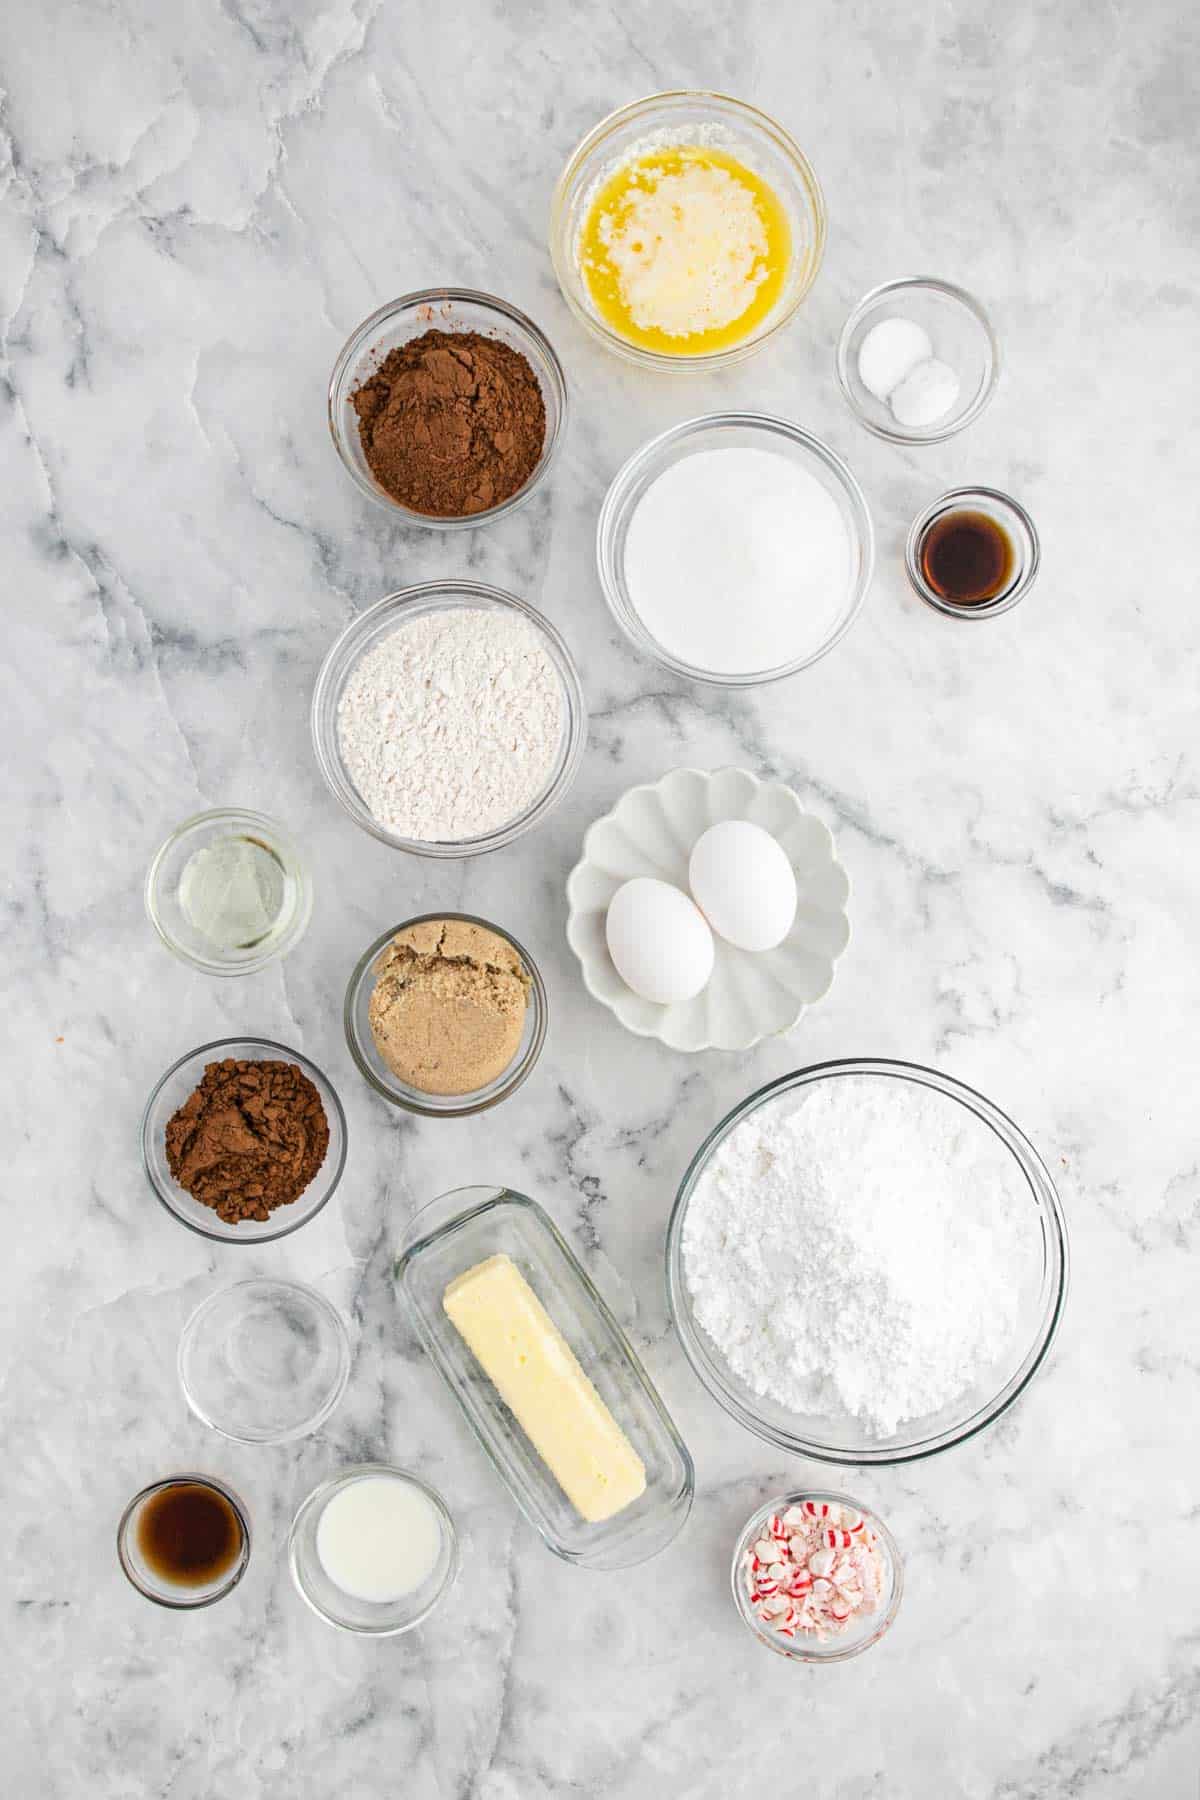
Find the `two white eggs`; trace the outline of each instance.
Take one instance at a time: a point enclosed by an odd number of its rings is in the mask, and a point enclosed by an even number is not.
[[[727,820],[711,826],[696,842],[689,857],[688,882],[692,897],[666,881],[640,876],[625,882],[612,897],[606,917],[606,943],[619,976],[634,993],[655,1004],[672,1005],[691,999],[703,990],[712,975],[715,954],[714,933],[737,948],[756,953],[771,950],[784,940],[794,921],[797,902],[796,877],[784,851],[768,832],[747,820]]]

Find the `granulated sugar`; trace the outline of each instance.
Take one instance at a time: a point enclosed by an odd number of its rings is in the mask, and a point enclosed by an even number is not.
[[[415,615],[366,653],[349,675],[338,705],[338,737],[346,772],[376,820],[394,834],[420,841],[462,841],[496,831],[527,810],[548,785],[557,761],[564,728],[565,705],[561,678],[535,627],[519,614],[488,608],[451,607]]]
[[[992,1130],[964,1105],[933,1089],[895,1077],[847,1075],[818,1081],[761,1108],[736,1127],[719,1146],[689,1202],[683,1234],[684,1269],[698,1321],[736,1374],[756,1392],[798,1412],[854,1415],[880,1437],[939,1409],[968,1389],[1011,1345],[1022,1299],[1037,1278],[1035,1233],[1030,1226],[1031,1197],[1019,1167]]]

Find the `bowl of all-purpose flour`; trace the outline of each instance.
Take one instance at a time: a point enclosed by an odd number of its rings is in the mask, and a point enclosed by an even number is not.
[[[1037,1152],[1012,1121],[974,1090],[934,1071],[897,1061],[825,1063],[787,1075],[751,1095],[715,1128],[696,1155],[681,1185],[668,1232],[668,1287],[674,1321],[694,1371],[726,1410],[757,1435],[792,1452],[841,1463],[896,1462],[933,1454],[985,1428],[1014,1402],[1045,1358],[1062,1313],[1067,1281],[1066,1227],[1055,1187]]]
[[[328,786],[352,818],[372,835],[398,848],[434,857],[465,857],[508,844],[544,818],[574,780],[586,738],[586,708],[577,670],[561,637],[539,612],[510,593],[468,581],[441,581],[387,595],[348,625],[327,654],[314,689],[311,719],[315,755]]]
[[[786,420],[762,413],[721,413],[686,421],[647,443],[629,459],[610,485],[597,524],[597,557],[600,580],[613,617],[636,646],[684,677],[732,687],[752,686],[795,674],[831,650],[854,622],[870,584],[874,559],[873,527],[862,489],[846,464],[820,440]]]

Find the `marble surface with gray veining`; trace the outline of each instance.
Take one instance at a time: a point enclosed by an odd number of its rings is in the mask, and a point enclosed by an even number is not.
[[[398,0],[8,0],[0,24],[5,1036],[3,1306],[3,1790],[17,1800],[138,1797],[713,1800],[762,1792],[843,1800],[1196,1800],[1198,1778],[1197,1336],[1200,830],[1196,568],[1197,23],[1185,0],[685,3],[467,4],[426,10]],[[699,1389],[667,1327],[662,1275],[663,1226],[682,1168],[709,1125],[752,1087],[798,1063],[857,1053],[925,1060],[980,1087],[1021,1122],[1057,1175],[1073,1238],[1073,1292],[1055,1353],[1022,1403],[983,1438],[922,1465],[852,1475],[906,1548],[908,1593],[890,1638],[842,1668],[797,1669],[758,1650],[731,1610],[726,1562],[742,1519],[772,1488],[822,1476],[745,1435]],[[637,1342],[696,1456],[698,1500],[674,1547],[637,1573],[595,1577],[556,1562],[521,1521],[396,1316],[391,1250],[414,1206],[455,1185],[499,1180],[550,1208]],[[787,1042],[691,1060],[630,1037],[585,994],[564,940],[563,884],[587,824],[634,781],[730,761],[788,780],[832,829],[853,884],[854,939],[828,998]],[[569,317],[545,253],[548,196],[565,155],[600,114],[644,92],[683,84],[722,87],[777,114],[812,155],[832,221],[821,277],[790,329],[733,371],[655,379],[607,355]],[[732,698],[678,682],[633,652],[608,618],[593,569],[593,527],[606,482],[639,441],[683,416],[736,403],[793,416],[850,459],[875,513],[880,570],[860,621],[828,660],[791,682]],[[308,740],[307,701],[323,651],[353,613],[398,586],[465,571],[533,599],[563,631],[585,672],[591,743],[575,789],[539,832],[485,860],[436,864],[395,855],[350,824],[320,783]],[[572,418],[552,479],[525,510],[470,535],[403,529],[357,495],[332,453],[323,416],[328,370],[349,329],[390,295],[446,281],[498,291],[543,323],[567,364]],[[330,1072],[349,1113],[350,1159],[336,1200],[296,1237],[258,1252],[205,1244],[154,1204],[136,1152],[140,1105],[166,1063],[203,1040],[249,1031],[299,1046]],[[341,993],[358,952],[388,924],[429,907],[467,907],[516,929],[550,983],[553,1033],[536,1075],[501,1111],[459,1124],[399,1119],[358,1078],[341,1038]],[[372,1645],[330,1631],[293,1594],[282,1550],[297,1501],[340,1464],[381,1455],[418,1469],[444,1493],[465,1535],[465,1574],[450,1603],[417,1634]],[[253,1268],[317,1280],[351,1319],[357,1354],[345,1403],[315,1438],[284,1449],[235,1449],[188,1416],[173,1371],[179,1325],[204,1293]],[[140,884],[154,845],[185,815],[227,801],[265,808],[303,838],[317,875],[313,928],[287,963],[239,982],[210,981],[171,960],[147,927]],[[866,436],[838,396],[831,353],[844,314],[869,285],[911,271],[964,281],[994,312],[1006,365],[997,399],[972,430],[939,448],[903,452]],[[252,1507],[256,1550],[236,1596],[192,1618],[159,1612],[125,1585],[113,1554],[116,1517],[140,1484],[181,1466],[227,1476]],[[998,622],[961,627],[919,607],[903,583],[901,542],[917,508],[966,479],[1015,491],[1042,528],[1044,569],[1031,599]]]

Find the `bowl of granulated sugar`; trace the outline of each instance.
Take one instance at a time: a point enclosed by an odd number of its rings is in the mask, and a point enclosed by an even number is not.
[[[683,677],[729,687],[748,687],[795,675],[827,654],[849,630],[865,599],[875,563],[873,527],[864,495],[850,468],[828,446],[796,424],[767,414],[721,412],[683,422],[642,446],[617,473],[603,503],[596,532],[599,577],[610,611],[633,645]]]
[[[1061,1318],[1069,1273],[1066,1227],[1055,1186],[1038,1153],[1013,1121],[979,1093],[936,1071],[900,1061],[828,1062],[784,1076],[752,1094],[718,1124],[697,1152],[678,1193],[667,1236],[669,1303],[684,1349],[700,1379],[726,1411],[758,1436],[794,1454],[842,1464],[903,1462],[935,1454],[985,1429],[1016,1401],[1047,1357]]]
[[[396,848],[431,857],[465,857],[506,845],[538,824],[565,794],[576,774],[586,738],[586,709],[578,672],[562,637],[540,613],[518,597],[478,583],[442,580],[387,595],[348,625],[328,652],[316,682],[311,709],[312,738],[319,767],[334,796],[361,828]]]

